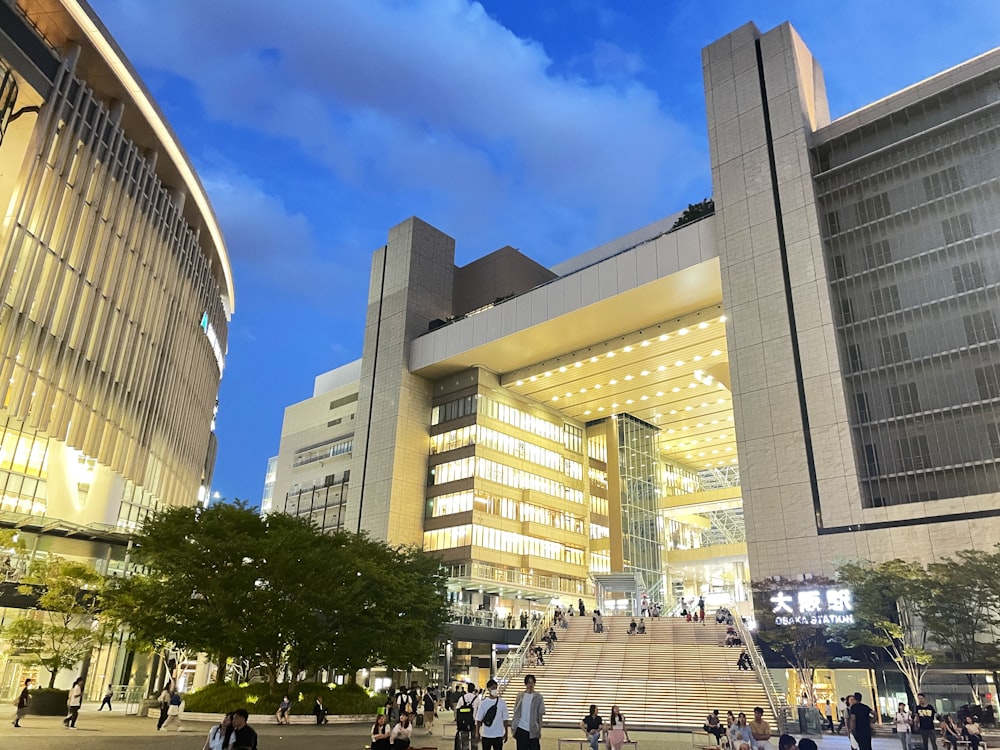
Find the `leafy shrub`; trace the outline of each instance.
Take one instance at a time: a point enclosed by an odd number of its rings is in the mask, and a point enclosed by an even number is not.
[[[41,688],[30,691],[31,699],[29,705],[29,714],[44,716],[64,716],[69,712],[67,707],[69,691],[49,688]]]
[[[311,716],[316,696],[322,697],[325,706],[330,714],[373,715],[382,704],[382,698],[371,698],[364,689],[356,684],[330,688],[324,684],[304,682],[298,684],[293,692],[289,692],[284,685],[279,685],[277,692],[271,693],[267,683],[256,683],[242,687],[233,685],[209,685],[185,696],[185,710],[194,712],[221,713],[244,707],[251,713],[264,714],[274,713],[284,696],[288,693],[292,703],[291,714]]]

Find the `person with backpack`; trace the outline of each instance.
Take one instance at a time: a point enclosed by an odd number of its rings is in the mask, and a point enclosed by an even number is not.
[[[509,737],[510,717],[508,707],[505,701],[499,697],[498,684],[495,679],[490,679],[487,683],[487,695],[481,700],[476,716],[476,727],[481,738],[483,750],[501,750]]]
[[[182,698],[175,685],[171,691],[168,702],[167,719],[160,729],[164,730],[175,725],[178,732],[182,730],[181,724],[182,708]]]
[[[456,700],[454,712],[456,727],[456,747],[463,748],[471,748],[475,739],[477,698],[475,687],[470,682],[466,693],[460,695]]]

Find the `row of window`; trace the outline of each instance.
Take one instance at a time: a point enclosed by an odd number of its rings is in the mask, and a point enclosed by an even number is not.
[[[351,453],[353,449],[353,436],[345,439],[338,440],[327,443],[296,454],[292,464],[293,468],[298,467],[337,456]]]
[[[583,468],[581,463],[564,457],[559,453],[479,424],[468,426],[437,435],[432,436],[430,440],[430,455],[471,445],[481,445],[496,451],[525,460],[555,471],[561,472],[574,479],[582,480]]]
[[[536,491],[582,504],[584,500],[583,492],[547,478],[480,457],[468,457],[438,465],[429,470],[428,485],[432,486],[469,478],[474,476],[517,489]]]
[[[577,515],[475,490],[447,494],[429,499],[428,504],[429,517],[438,517],[475,510],[516,521],[529,522],[582,534],[585,530],[585,523],[583,518]]]
[[[873,408],[869,392],[862,391],[854,393],[854,403],[857,420],[861,422],[892,416],[897,417],[919,413],[923,410],[917,383],[912,381],[886,387],[886,402],[888,409],[885,414]],[[989,401],[1000,398],[1000,364],[990,363],[980,367],[975,368],[973,372],[976,386],[976,395],[980,401]],[[971,402],[973,397],[968,395],[966,403]],[[936,408],[932,405],[925,408]]]
[[[33,477],[45,477],[47,469],[47,459],[48,439],[31,432],[26,432],[14,427],[14,420],[7,420],[0,424],[0,471],[11,471]]]
[[[585,565],[585,550],[520,534],[478,525],[466,524],[444,529],[424,532],[424,541],[423,550],[428,551],[437,551],[468,546],[473,546],[508,553],[533,556],[545,559],[559,561],[575,565]]]

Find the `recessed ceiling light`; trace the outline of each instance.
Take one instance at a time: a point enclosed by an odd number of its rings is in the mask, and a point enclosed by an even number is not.
[[[685,407],[685,411],[690,411],[694,408],[693,407],[689,405]]]
[[[633,379],[633,377],[631,374],[627,374],[624,379],[627,381],[629,381]]]
[[[537,376],[533,375],[528,379],[532,382],[534,382],[537,380]]]
[[[704,423],[698,423],[697,422],[696,427],[700,428],[704,427]]]
[[[708,404],[707,402],[703,402],[700,404],[701,408],[705,408],[709,405]]]
[[[623,348],[623,352],[625,353],[629,353],[632,351],[632,347],[630,346],[626,346]]]
[[[644,340],[641,344],[642,347],[648,347],[650,343],[648,340]]]
[[[674,434],[675,432],[676,431],[672,428],[671,428],[667,430],[667,434]],[[657,416],[659,416],[658,414]]]
[[[665,365],[659,365],[657,369],[658,372],[661,372],[665,371],[666,367]]]
[[[546,371],[544,374],[545,377],[549,377],[552,375],[551,371]]]
[[[594,388],[595,389],[599,389],[603,386],[599,383],[593,386]]]
[[[693,357],[693,361],[698,362],[702,360],[704,358],[700,355],[696,355]]]
[[[604,410],[604,407],[602,406],[600,407],[598,407],[597,411],[600,412]]]
[[[659,341],[664,342],[662,341],[667,341],[670,337],[666,334],[661,334],[659,338]]]
[[[606,353],[607,358],[612,358],[615,356],[615,352],[614,351],[610,351]]]
[[[712,449],[712,454],[715,455],[719,453],[719,451],[718,449],[714,449],[713,451]]]
[[[718,321],[723,323],[726,322],[727,319],[725,315],[721,315],[718,320]]]
[[[687,425],[682,426],[682,431],[686,431],[689,430],[689,426]]]
[[[685,364],[684,361],[680,360],[679,360],[674,363],[674,365],[677,367],[681,367]]]
[[[686,328],[681,328],[678,332],[679,335],[685,335],[688,333],[688,329]]]
[[[680,392],[681,389],[680,388],[675,386],[672,390],[673,394],[674,393]]]
[[[688,388],[693,388],[697,387],[697,383],[695,382],[691,382],[690,384],[689,382]]]
[[[585,410],[584,415],[588,415],[592,413],[591,412],[590,410]]]
[[[582,388],[578,391],[582,394],[582,393],[586,393],[587,388]]]
[[[672,415],[675,415],[677,412],[676,408],[670,411],[671,416]]]
[[[590,359],[591,362],[594,363],[598,361],[598,357],[596,356],[592,356]]]
[[[567,370],[568,369],[564,366],[562,366],[559,368],[559,372],[561,373],[565,373]]]
[[[655,393],[657,397],[661,397],[665,394],[664,393],[663,391],[659,391]]]
[[[572,396],[572,394],[571,392],[567,392],[565,395],[566,398],[568,398]]]
[[[554,401],[556,401],[560,398],[557,396],[552,396],[551,400]]]
[[[609,385],[615,385],[617,384],[617,380],[615,379],[613,379],[609,381]]]
[[[574,363],[574,368],[578,368],[582,367],[582,362],[578,362],[580,361]]]
[[[719,356],[721,355],[721,351],[716,349],[711,352],[711,356]]]
[[[631,399],[627,399],[626,402],[627,405],[630,405],[635,402]]]
[[[520,380],[516,381],[516,386],[522,386],[523,384],[523,380]]]
[[[725,449],[728,452],[730,452],[734,449],[730,446]]]
[[[649,375],[649,371],[647,370],[643,370],[640,374],[641,376],[645,376]]]
[[[611,406],[611,408],[617,408],[619,405],[616,403],[612,403]]]
[[[641,398],[642,401],[648,400],[648,396],[646,395],[642,395]]]
[[[698,328],[700,329],[704,329],[708,327],[708,323],[703,321],[704,322],[699,323]]]
[[[733,415],[729,415],[727,418],[727,421],[733,421]]]

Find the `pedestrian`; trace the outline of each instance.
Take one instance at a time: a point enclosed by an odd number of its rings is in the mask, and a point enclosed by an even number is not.
[[[699,617],[702,624],[704,625],[705,621],[705,604],[704,597],[700,595],[697,605],[699,612]]]
[[[965,723],[963,729],[966,737],[967,736],[971,746],[971,750],[978,750],[982,740],[982,731],[979,724],[975,720],[972,715],[967,714],[965,717]]]
[[[291,704],[290,697],[286,694],[280,703],[275,715],[277,722],[280,726],[282,724],[289,725],[289,713]]]
[[[610,726],[607,737],[607,740],[610,750],[621,750],[622,746],[625,742],[630,742],[624,718],[617,705],[613,705],[611,710],[610,719]]]
[[[902,746],[902,750],[909,750],[909,743],[913,719],[910,711],[905,703],[899,702],[894,722],[897,734],[900,740]]]
[[[436,707],[436,700],[433,692],[429,689],[423,696],[424,717],[424,727],[428,735],[432,734],[434,721],[437,717]]]
[[[579,614],[581,617],[585,615],[585,609],[584,604],[582,598],[581,598],[579,599],[578,600],[578,608]]]
[[[410,744],[413,726],[411,722],[411,715],[407,711],[401,714],[399,721],[392,729],[390,735],[391,745],[394,750],[407,750]]]
[[[499,697],[498,684],[495,679],[491,679],[486,683],[487,695],[480,702],[476,715],[476,725],[482,744],[483,750],[503,750],[503,746],[509,738],[510,718],[509,710],[505,701]]]
[[[602,717],[598,713],[597,704],[590,704],[589,713],[581,720],[580,725],[586,736],[592,750],[598,750],[601,734],[604,724]]]
[[[14,721],[12,723],[14,728],[20,728],[20,720],[28,713],[28,706],[31,700],[30,687],[32,681],[30,678],[25,680],[24,685],[15,704],[16,710]]]
[[[707,733],[715,737],[717,745],[721,745],[721,738],[724,732],[719,716],[719,710],[715,709],[707,715],[706,722],[703,726],[703,730]]]
[[[82,703],[83,695],[83,678],[81,677],[74,681],[68,695],[68,713],[63,722],[64,727],[71,729],[76,729],[76,724]]]
[[[853,737],[858,746],[858,750],[872,750],[872,731],[871,722],[875,717],[871,709],[862,702],[862,695],[859,691],[848,698],[849,706],[848,720],[849,724],[849,732]]]
[[[316,696],[314,703],[313,712],[316,720],[316,724],[319,725],[328,723],[328,719],[327,716],[328,712],[324,704],[321,696]]]
[[[846,726],[846,720],[848,709],[846,701],[844,697],[841,697],[837,705],[838,727],[837,725],[836,733],[838,736]]]
[[[234,750],[258,750],[257,732],[247,724],[249,715],[245,708],[240,708],[233,712],[233,731],[229,746]]]
[[[938,750],[937,746],[934,721],[935,715],[935,711],[934,707],[927,703],[925,695],[921,693],[917,695],[918,700],[918,704],[914,712],[914,727],[922,740],[922,750],[928,750],[928,743],[934,750]]]
[[[825,702],[824,709],[824,713],[826,720],[827,727],[832,733],[833,729],[833,719],[832,706],[831,702],[828,697]]]
[[[736,723],[731,726],[729,730],[729,738],[731,750],[751,750],[753,743],[753,737],[744,712],[739,712]]]
[[[213,726],[210,730],[205,744],[202,750],[226,750],[229,737],[231,737],[233,730],[232,722],[234,713],[230,712],[225,715],[220,724]]]
[[[171,690],[171,683],[168,681],[165,685],[159,696],[158,701],[160,709],[159,719],[157,725],[157,731],[160,730],[167,720],[170,702]]]
[[[176,725],[176,731],[182,731],[181,721],[183,700],[175,685],[170,694],[168,703],[167,718],[163,724],[161,729],[165,730],[169,727]]]
[[[771,729],[769,723],[763,719],[763,709],[760,707],[754,707],[754,719],[748,723],[752,737],[754,750],[771,750],[771,746],[769,741],[771,736]]]
[[[371,743],[370,750],[390,750],[391,744],[391,730],[387,722],[387,717],[385,713],[377,715],[371,730]]]
[[[545,713],[545,709],[543,695],[535,691],[536,679],[533,674],[527,674],[524,678],[525,690],[517,696],[511,720],[511,725],[514,729],[514,735],[516,743],[516,750],[540,750],[540,742],[542,718]],[[582,615],[582,599],[580,607]]]
[[[109,711],[112,711],[112,707],[111,703],[113,695],[113,686],[109,684],[104,695],[102,702],[99,708],[99,712],[103,709],[105,705],[108,707]]]

